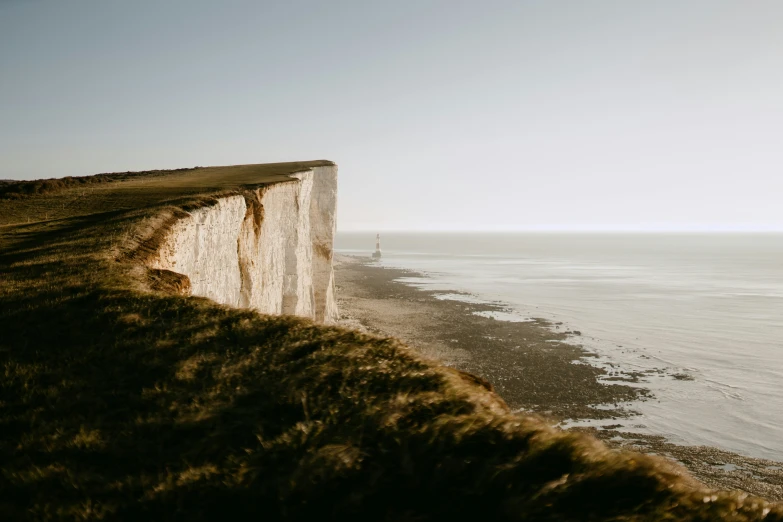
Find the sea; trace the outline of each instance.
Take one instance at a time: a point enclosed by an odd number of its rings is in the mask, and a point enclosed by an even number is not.
[[[463,298],[452,291],[468,292],[472,299],[504,304],[508,310],[500,320],[523,320],[535,317],[564,323],[561,328],[582,333],[569,339],[599,356],[583,360],[621,374],[642,373],[640,386],[652,390],[653,398],[627,405],[640,414],[622,422],[626,431],[660,435],[677,444],[711,446],[754,457],[783,461],[783,234],[763,233],[660,234],[656,233],[554,233],[532,232],[506,233],[387,233],[381,234],[382,266],[409,268],[426,276],[405,278],[402,282],[440,292],[443,298]],[[337,234],[336,252],[369,257],[375,249],[375,233],[343,232]],[[596,423],[574,419],[572,425]]]

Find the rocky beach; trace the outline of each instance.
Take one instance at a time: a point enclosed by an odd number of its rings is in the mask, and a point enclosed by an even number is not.
[[[652,393],[640,384],[640,375],[620,368],[609,372],[604,368],[589,363],[594,354],[572,341],[581,334],[577,331],[563,331],[561,325],[540,319],[524,320],[502,320],[497,318],[511,317],[511,310],[503,303],[486,303],[468,294],[427,290],[401,282],[403,278],[424,277],[419,272],[381,266],[364,257],[338,255],[334,264],[341,324],[375,334],[399,338],[420,353],[443,364],[474,375],[490,384],[512,409],[541,416],[555,424],[577,421],[602,420],[601,427],[576,427],[570,429],[590,432],[610,446],[665,456],[686,467],[692,475],[710,487],[739,489],[772,500],[783,500],[783,464],[769,460],[752,458],[706,446],[684,446],[670,443],[663,435],[647,435],[623,431],[623,427],[635,422],[633,405],[639,401],[654,400]]]

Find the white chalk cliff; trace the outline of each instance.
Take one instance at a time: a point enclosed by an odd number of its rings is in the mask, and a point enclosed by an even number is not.
[[[333,243],[336,225],[337,166],[320,166],[291,175],[291,181],[275,183],[238,195],[221,198],[215,205],[194,210],[173,225],[157,254],[149,263],[151,268],[163,269],[186,275],[190,280],[192,294],[209,298],[219,303],[237,307],[250,308],[266,314],[288,314],[311,318],[319,322],[333,323],[338,319],[332,263]]]

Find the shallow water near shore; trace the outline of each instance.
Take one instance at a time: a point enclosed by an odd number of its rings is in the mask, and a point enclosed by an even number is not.
[[[468,233],[387,233],[382,236],[383,257],[380,265],[414,269],[429,276],[405,282],[444,292],[444,299],[462,299],[451,291],[469,292],[473,299],[505,302],[511,309],[495,320],[523,320],[536,316],[559,324],[559,329],[580,332],[571,339],[598,355],[594,364],[639,376],[639,385],[652,390],[656,398],[633,405],[642,414],[624,423],[623,429],[663,435],[675,443],[713,446],[756,457],[783,461],[783,262],[783,234],[751,234],[667,235],[662,234]],[[339,253],[368,256],[374,247],[374,233],[339,233],[336,246]]]

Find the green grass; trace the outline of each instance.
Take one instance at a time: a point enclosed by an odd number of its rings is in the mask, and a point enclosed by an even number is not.
[[[214,196],[284,179],[286,174],[321,162],[213,168],[64,187],[52,192],[0,201],[0,468],[0,519],[219,520],[441,520],[445,519],[534,520],[783,520],[781,508],[739,493],[709,494],[667,462],[635,454],[611,452],[589,437],[556,431],[537,419],[511,414],[497,397],[451,370],[422,359],[398,342],[290,317],[269,317],[217,305],[207,300],[151,290],[149,273],[139,261],[181,209],[210,203]]]

